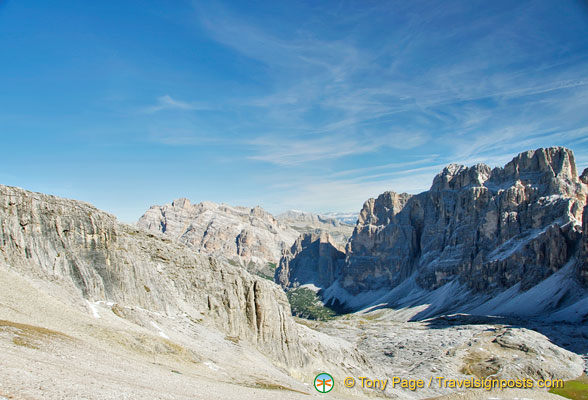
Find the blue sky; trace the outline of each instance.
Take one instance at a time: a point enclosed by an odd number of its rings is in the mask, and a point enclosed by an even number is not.
[[[274,213],[292,208],[318,212],[359,210],[365,200],[387,190],[418,192],[428,188],[434,175],[449,163],[502,165],[520,151],[561,144],[574,150],[580,171],[588,165],[588,3],[584,1],[323,1],[245,1],[239,2],[159,1],[0,1],[0,132],[1,138],[0,183],[91,202],[127,222],[135,221],[150,205],[167,203],[178,197],[263,207]]]

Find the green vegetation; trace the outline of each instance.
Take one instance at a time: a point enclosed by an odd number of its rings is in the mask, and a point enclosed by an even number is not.
[[[277,266],[276,263],[267,263],[265,266],[255,272],[256,275],[268,280],[273,281],[274,281],[275,270]],[[254,263],[250,263],[250,271],[255,270],[255,265]]]
[[[266,274],[262,271],[257,271],[256,274],[258,276],[271,281],[274,281],[274,277]]]
[[[318,296],[314,291],[306,288],[297,288],[295,289],[291,289],[286,293],[291,306],[293,315],[303,318],[314,320],[328,320],[333,318],[338,314],[330,308],[323,305]]]
[[[243,386],[261,389],[274,390],[281,390],[294,392],[299,393],[304,395],[308,395],[308,393],[302,392],[295,389],[291,388],[278,384],[262,381],[257,381],[252,384],[245,385]]]
[[[232,259],[228,259],[227,261],[230,265],[235,266],[239,266],[239,263],[236,261]]]
[[[72,339],[69,336],[62,333],[41,327],[4,320],[0,320],[0,332],[8,332],[13,335],[12,342],[16,345],[35,349],[39,349],[41,345],[47,343],[48,340],[53,339]]]
[[[575,380],[566,381],[563,388],[552,388],[549,392],[563,397],[575,400],[588,400],[588,377],[584,376],[580,378]]]

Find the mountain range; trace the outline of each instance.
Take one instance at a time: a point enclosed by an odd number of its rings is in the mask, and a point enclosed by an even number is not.
[[[469,314],[536,317],[541,316],[559,320],[586,322],[588,317],[588,293],[586,289],[586,205],[588,190],[588,169],[578,175],[573,153],[565,148],[555,147],[521,153],[503,167],[493,168],[483,164],[467,167],[453,164],[448,166],[434,178],[430,190],[416,195],[389,192],[365,201],[352,236],[343,252],[326,237],[307,237],[297,243],[280,262],[276,275],[283,288],[308,285],[318,289],[324,303],[353,312],[378,307],[410,309],[413,319],[422,319],[443,314],[461,312]],[[323,248],[318,258],[311,249],[315,246]]]
[[[0,398],[83,398],[94,399],[137,398],[186,399],[200,398],[287,399],[318,396],[311,384],[317,373],[328,371],[339,383],[346,375],[419,378],[573,379],[583,373],[588,355],[588,171],[578,174],[571,150],[555,147],[521,153],[503,167],[449,165],[435,177],[430,190],[416,195],[387,192],[365,202],[353,228],[340,219],[294,211],[275,217],[261,209],[178,199],[167,205],[150,207],[136,225],[128,225],[86,203],[0,185],[0,327]],[[426,398],[452,394],[452,388],[430,387],[417,392],[392,387],[380,395],[387,398]],[[375,395],[362,387],[346,388],[338,384],[330,397],[344,399]],[[299,307],[333,311],[324,318],[299,318],[292,315]],[[514,397],[553,398],[541,390],[487,393]]]

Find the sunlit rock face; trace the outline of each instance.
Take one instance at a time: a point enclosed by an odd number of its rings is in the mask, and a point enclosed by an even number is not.
[[[222,256],[235,261],[251,271],[266,271],[273,276],[274,270],[268,268],[268,264],[277,264],[283,251],[290,247],[298,235],[297,231],[275,219],[271,214],[258,207],[251,208],[237,207],[209,202],[203,202],[192,205],[188,199],[178,199],[169,204],[162,206],[152,206],[138,221],[138,227],[162,234],[167,237],[178,241],[203,254],[215,256]]]
[[[496,287],[509,287],[520,281],[523,289],[531,287],[564,266],[571,258],[580,235],[579,228],[586,199],[587,187],[578,177],[572,151],[557,147],[521,153],[503,168],[492,169],[482,164],[469,167],[450,165],[435,177],[430,190],[415,196],[388,192],[365,203],[353,236],[348,247],[346,264],[342,277],[343,287],[356,293],[367,288],[394,287],[415,272],[418,272],[418,282],[423,288],[435,289],[457,276],[474,290],[484,290]]]
[[[560,146],[521,153],[502,168],[491,168],[483,164],[468,167],[451,164],[435,177],[430,190],[416,195],[387,192],[365,202],[353,234],[346,248],[345,260],[338,274],[322,287],[335,286],[351,296],[379,290],[386,293],[411,279],[420,290],[433,291],[451,282],[472,293],[496,293],[517,285],[518,290],[525,292],[561,269],[575,257],[582,242],[582,220],[586,230],[586,219],[583,215],[588,189],[585,175],[578,177],[573,152]],[[586,267],[584,263],[577,270],[575,279],[586,280]],[[341,296],[333,289],[330,296]]]
[[[290,210],[276,216],[277,220],[301,233],[299,234],[312,233],[319,234],[323,232],[329,233],[331,240],[338,245],[344,245],[350,237],[353,231],[356,219],[352,213],[331,213],[332,218],[324,215],[294,210]],[[348,222],[353,219],[352,223]]]
[[[285,294],[272,282],[252,275],[240,267],[231,265],[222,258],[213,258],[197,254],[186,246],[132,226],[118,223],[115,217],[84,203],[0,185],[0,265],[27,277],[39,279],[68,289],[72,298],[112,302],[124,307],[145,309],[171,318],[188,317],[251,343],[280,365],[297,366],[305,364],[306,360]],[[175,206],[184,210],[190,203],[183,202]]]

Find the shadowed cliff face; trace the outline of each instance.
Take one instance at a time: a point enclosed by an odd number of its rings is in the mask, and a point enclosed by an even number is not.
[[[347,246],[345,260],[338,276],[324,285],[325,290],[333,284],[330,297],[338,298],[340,289],[344,290],[344,296],[354,296],[380,290],[383,294],[413,279],[419,289],[433,291],[451,282],[475,293],[495,293],[517,285],[522,292],[530,289],[564,267],[576,255],[582,239],[582,221],[588,186],[577,174],[573,153],[565,148],[555,147],[521,153],[504,167],[492,169],[484,164],[467,167],[451,164],[435,177],[430,190],[414,196],[388,192],[365,202],[353,235]],[[585,280],[586,266],[578,267],[577,275]]]
[[[344,258],[344,253],[336,247],[329,233],[315,234],[306,233],[301,235],[281,259],[275,274],[275,281],[285,288],[300,286],[300,285],[311,284],[318,287],[324,287],[329,285],[339,275],[341,266]]]
[[[255,345],[279,364],[293,366],[305,363],[286,296],[274,283],[252,276],[241,268],[230,265],[222,261],[198,255],[184,246],[117,222],[115,218],[85,203],[29,192],[16,188],[0,186],[0,263],[23,275],[49,281],[68,288],[72,295],[93,301],[102,300],[158,312],[171,317],[188,315],[192,319],[215,326],[230,335],[246,340]]]
[[[583,233],[582,240],[580,244],[580,248],[578,252],[577,271],[579,277],[581,281],[584,286],[588,287],[588,199],[587,204],[584,208],[582,222],[583,220],[582,229]],[[588,184],[588,168],[586,168],[581,175],[580,179],[584,184]]]

